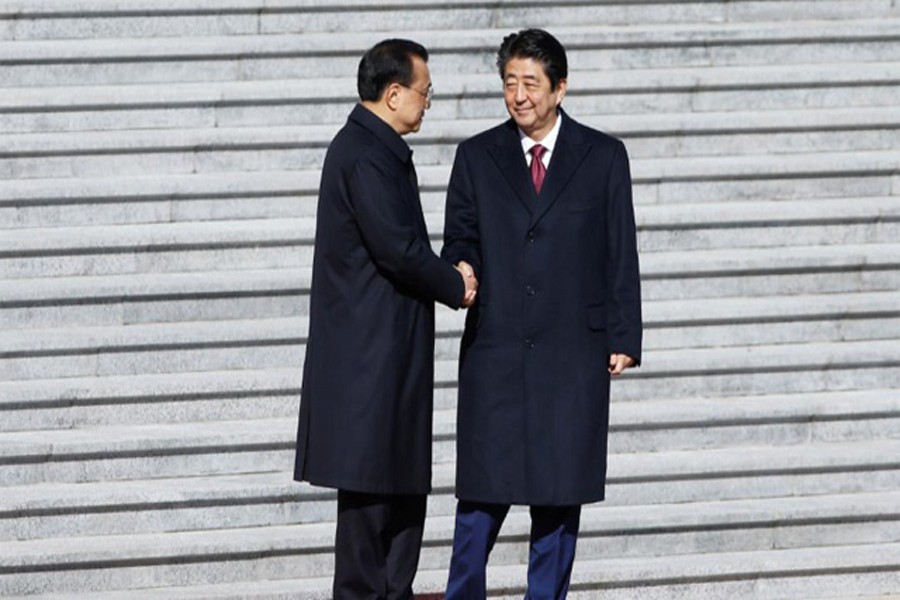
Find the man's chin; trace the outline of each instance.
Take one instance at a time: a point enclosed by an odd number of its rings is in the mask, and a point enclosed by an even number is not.
[[[518,127],[524,131],[529,131],[533,123],[533,119],[524,119],[520,118],[516,115],[513,115],[513,119],[516,123]]]

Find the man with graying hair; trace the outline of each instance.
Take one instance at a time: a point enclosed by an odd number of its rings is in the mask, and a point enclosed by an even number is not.
[[[531,525],[526,599],[560,600],[566,596],[575,553],[582,504],[603,500],[606,471],[610,379],[640,361],[642,329],[637,250],[628,157],[622,141],[578,123],[560,107],[567,89],[567,61],[564,47],[548,32],[532,28],[505,37],[497,58],[509,120],[461,143],[457,151],[447,196],[443,257],[452,262],[467,261],[481,282],[477,302],[468,313],[461,346],[459,380],[456,494],[459,500],[446,599],[473,600],[485,598],[485,565],[510,505],[529,505]]]
[[[427,495],[431,486],[434,332],[434,301],[456,308],[472,303],[477,285],[470,268],[442,261],[431,249],[420,202],[412,152],[401,136],[418,130],[432,96],[426,49],[413,41],[391,39],[379,43],[363,55],[358,72],[359,103],[329,147],[323,167],[319,196],[310,303],[310,325],[303,376],[294,479],[339,490],[333,595],[336,600],[411,598],[422,538]]]

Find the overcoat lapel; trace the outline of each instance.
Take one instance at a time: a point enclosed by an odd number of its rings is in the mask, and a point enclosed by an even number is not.
[[[533,213],[537,199],[534,187],[521,146],[518,131],[514,122],[510,119],[501,130],[494,145],[490,146],[488,151],[503,176],[514,191],[521,204],[529,213]]]
[[[586,156],[590,146],[582,142],[581,137],[573,121],[566,114],[563,118],[558,138],[552,154],[544,183],[538,196],[532,214],[531,226],[535,225],[547,212],[556,201],[567,184],[575,174]]]

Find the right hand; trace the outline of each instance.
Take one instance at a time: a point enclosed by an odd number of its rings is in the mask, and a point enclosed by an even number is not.
[[[465,293],[462,304],[463,307],[468,308],[474,304],[477,292],[478,282],[474,274],[474,270],[468,262],[464,261],[460,261],[455,267],[462,277],[465,285]]]

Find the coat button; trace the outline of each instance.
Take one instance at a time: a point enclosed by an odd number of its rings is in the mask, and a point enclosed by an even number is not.
[[[536,293],[536,291],[534,287],[530,285],[526,285],[525,290],[526,295],[530,296],[534,296]]]
[[[532,244],[535,240],[535,234],[533,230],[529,230],[527,233],[527,241]]]
[[[530,349],[534,348],[535,344],[533,339],[531,338],[526,338],[525,340],[525,344],[528,349]]]

